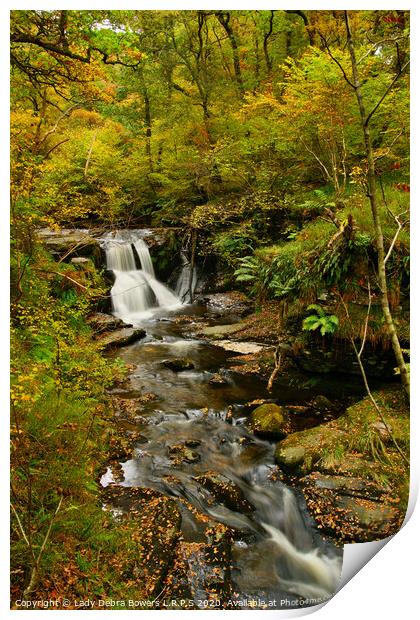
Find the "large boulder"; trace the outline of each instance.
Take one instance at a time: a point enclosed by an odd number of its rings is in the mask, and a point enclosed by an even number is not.
[[[396,507],[386,503],[386,489],[374,482],[354,476],[328,475],[315,472],[302,479],[302,487],[309,509],[312,513],[319,528],[326,534],[333,535],[343,542],[362,542],[384,538],[394,533],[399,529],[403,516]]]
[[[50,253],[60,259],[67,255],[69,260],[73,257],[93,257],[100,260],[101,254],[100,245],[98,239],[93,236],[92,232],[88,229],[69,229],[53,230],[46,228],[37,230],[37,236]]]
[[[286,437],[290,430],[290,420],[286,409],[273,403],[268,403],[258,406],[251,414],[249,426],[256,434],[269,439],[278,439]]]
[[[98,340],[104,349],[110,349],[124,346],[133,343],[140,339],[145,337],[146,333],[144,329],[138,328],[128,328],[122,328],[107,334],[99,338]]]
[[[112,315],[106,313],[100,312],[95,312],[87,317],[87,322],[92,328],[96,333],[100,333],[107,332],[126,327],[131,327],[131,325],[127,325],[124,321]]]
[[[346,432],[338,428],[334,422],[329,423],[293,433],[277,444],[275,452],[275,459],[280,468],[287,473],[292,474],[303,475],[309,473],[316,467],[318,467],[326,450],[330,450],[342,440],[346,437]]]

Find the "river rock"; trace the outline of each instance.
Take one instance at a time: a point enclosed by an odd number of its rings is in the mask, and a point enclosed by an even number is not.
[[[101,333],[107,331],[111,331],[125,327],[131,327],[131,325],[126,324],[120,319],[112,315],[100,312],[96,312],[87,317],[87,323],[93,328],[96,333]]]
[[[185,443],[176,444],[168,447],[168,453],[171,459],[175,465],[179,464],[183,462],[190,463],[194,463],[200,460],[200,455],[195,451],[188,446],[185,441]]]
[[[311,407],[315,413],[324,413],[327,411],[331,411],[334,407],[333,403],[326,397],[322,395],[317,395],[311,402]]]
[[[268,403],[259,406],[251,413],[250,426],[256,434],[269,438],[284,438],[290,431],[290,423],[288,414],[286,409],[273,403]]]
[[[162,363],[163,366],[175,372],[181,372],[186,370],[190,370],[195,368],[195,364],[191,359],[187,358],[175,358],[171,359],[165,360]]]
[[[309,509],[312,513],[320,529],[327,534],[333,535],[343,542],[362,542],[384,538],[397,531],[402,520],[402,516],[397,508],[385,503],[386,491],[383,487],[371,481],[356,477],[326,475],[315,472],[302,479],[302,487]]]
[[[222,387],[226,385],[229,383],[227,379],[218,373],[215,373],[210,379],[208,383],[212,386],[215,387]]]
[[[208,294],[202,296],[197,299],[200,301],[206,303],[208,309],[215,313],[225,314],[228,313],[234,316],[242,317],[252,312],[253,304],[243,293],[236,291],[228,292]]]
[[[346,434],[332,422],[301,431],[295,432],[289,435],[277,444],[275,452],[275,459],[280,468],[287,473],[301,475],[308,474],[318,463],[322,457],[324,449],[329,449],[338,444]]]
[[[112,510],[116,509],[124,513],[130,513],[132,521],[137,520],[135,546],[135,561],[133,561],[133,574],[130,573],[130,578],[135,578],[149,597],[153,609],[154,600],[164,589],[164,580],[172,569],[178,542],[180,536],[181,516],[176,501],[148,488],[133,488],[117,486],[108,486],[103,492],[103,499],[106,507]]]
[[[98,340],[104,349],[110,349],[124,346],[132,343],[146,336],[145,330],[138,328],[127,328],[119,329],[109,334],[103,336]]]
[[[255,354],[267,349],[267,347],[256,343],[248,342],[233,342],[228,340],[216,341],[216,346],[220,347],[227,351],[231,351],[240,354],[246,355]]]
[[[203,328],[200,333],[206,336],[209,336],[215,338],[221,338],[226,335],[234,334],[240,331],[245,327],[246,323],[233,323],[235,324],[219,325],[208,327]]]
[[[246,499],[241,489],[237,486],[228,478],[221,474],[211,471],[206,471],[205,473],[195,477],[194,479],[199,482],[202,486],[210,491],[218,502],[222,503],[229,509],[240,512],[249,512],[253,510],[253,508]]]

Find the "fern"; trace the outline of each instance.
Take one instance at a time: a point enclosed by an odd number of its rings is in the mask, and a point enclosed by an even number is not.
[[[307,307],[308,312],[310,310],[316,311],[304,319],[302,325],[303,331],[314,331],[319,329],[322,336],[329,334],[333,334],[336,330],[339,324],[339,320],[337,316],[332,314],[327,314],[322,307],[317,304],[312,304]]]

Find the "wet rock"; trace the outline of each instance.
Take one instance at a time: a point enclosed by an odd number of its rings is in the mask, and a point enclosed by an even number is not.
[[[324,413],[333,409],[334,409],[334,404],[326,397],[322,395],[317,395],[310,403],[313,410],[317,413]]]
[[[225,314],[226,313],[240,317],[244,316],[252,312],[253,307],[253,303],[242,293],[236,291],[230,292],[207,294],[199,297],[198,301],[206,304],[209,310],[215,313]]]
[[[163,366],[172,370],[175,372],[181,372],[186,370],[195,369],[195,364],[191,359],[187,358],[176,358],[172,359],[164,360],[162,363]]]
[[[168,447],[168,453],[171,459],[175,465],[180,464],[183,462],[190,463],[194,463],[199,461],[201,457],[198,453],[187,446],[185,441],[185,443],[176,444]]]
[[[227,351],[231,351],[239,354],[246,355],[254,354],[259,353],[262,351],[267,350],[267,346],[261,345],[256,343],[248,342],[234,342],[227,340],[223,340],[221,341],[217,341],[216,346],[220,347]]]
[[[102,333],[106,331],[111,331],[129,326],[120,319],[112,315],[101,312],[96,312],[87,317],[87,323],[93,328],[96,333]]]
[[[303,490],[308,506],[321,530],[329,535],[333,535],[343,542],[361,542],[383,538],[397,531],[403,518],[398,509],[386,503],[386,490],[377,484],[362,478],[341,476],[326,475],[315,472],[302,479]]]
[[[284,438],[290,431],[290,422],[287,411],[286,409],[273,403],[266,404],[263,404],[258,407],[252,412],[250,420],[250,426],[256,434],[269,438]]]
[[[110,461],[118,461],[125,460],[131,458],[133,451],[133,443],[130,437],[123,435],[119,434],[111,437],[109,443],[109,450]]]
[[[185,445],[190,448],[192,448],[197,447],[201,445],[201,441],[200,440],[196,440],[192,439],[191,440],[187,440],[185,441]]]
[[[145,330],[138,328],[130,328],[126,327],[126,328],[119,329],[109,334],[100,337],[99,341],[104,349],[110,349],[124,346],[132,343],[146,336]]]
[[[215,373],[210,379],[208,383],[212,386],[217,387],[222,387],[226,385],[229,383],[227,379],[218,373]]]
[[[226,335],[234,334],[240,331],[245,327],[246,323],[233,323],[235,324],[222,325],[218,325],[209,327],[205,327],[201,329],[200,333],[206,336],[209,336],[215,338],[221,338]]]
[[[162,591],[164,581],[173,568],[176,549],[180,536],[181,516],[175,500],[169,498],[151,489],[138,487],[134,488],[115,486],[107,486],[102,495],[105,504],[109,509],[131,514],[131,519],[138,521],[135,540],[137,550],[136,573],[135,577],[152,601]],[[133,578],[132,574],[126,578]]]
[[[229,509],[240,512],[249,512],[253,511],[252,505],[248,502],[243,494],[242,490],[226,477],[221,474],[212,471],[208,471],[203,474],[194,478],[197,481],[205,488],[213,494],[217,502],[222,503]]]
[[[294,473],[299,471],[305,459],[306,452],[304,448],[300,446],[293,446],[280,449],[277,448],[276,453],[276,462],[280,465],[281,469],[289,473]]]

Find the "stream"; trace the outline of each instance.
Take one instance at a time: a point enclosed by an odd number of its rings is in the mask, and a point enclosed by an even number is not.
[[[216,607],[236,607],[232,601],[246,601],[240,608],[280,608],[286,606],[309,606],[327,599],[336,591],[341,575],[342,549],[320,535],[314,526],[301,495],[285,483],[274,461],[274,444],[259,438],[249,431],[246,424],[250,400],[271,399],[280,404],[296,405],[310,399],[314,392],[310,386],[279,383],[269,395],[265,384],[258,376],[241,375],[230,369],[239,362],[233,353],[203,339],[189,337],[183,323],[176,320],[178,316],[188,314],[192,320],[205,314],[210,324],[233,322],[230,316],[212,316],[211,311],[200,305],[182,305],[181,300],[185,292],[178,290],[188,279],[181,273],[176,294],[156,279],[147,246],[139,236],[125,236],[106,238],[107,267],[114,272],[115,282],[111,292],[114,314],[126,322],[145,329],[147,336],[134,344],[121,348],[115,354],[132,367],[127,386],[114,388],[111,395],[129,398],[141,393],[152,396],[142,404],[141,418],[133,424],[142,437],[135,445],[132,458],[121,462],[121,474],[117,481],[111,465],[100,479],[103,487],[117,484],[123,487],[151,489],[177,501],[181,517],[181,533],[184,544],[195,552],[184,556],[189,569],[187,579],[191,598],[197,608],[207,607],[204,602],[215,599],[207,586],[210,573],[223,574],[225,587],[218,595]],[[224,524],[232,534],[229,544],[229,559],[213,557],[210,563],[203,551],[208,523]],[[170,364],[180,359],[188,359],[190,368],[177,372]],[[223,380],[214,385],[210,379],[216,375]],[[206,523],[196,517],[206,515]]]

